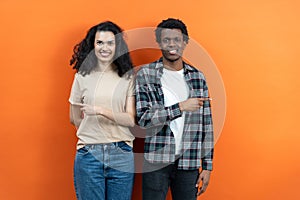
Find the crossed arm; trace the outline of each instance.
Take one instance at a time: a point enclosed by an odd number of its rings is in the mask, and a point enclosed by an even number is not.
[[[83,118],[83,115],[101,115],[115,122],[119,125],[123,126],[132,127],[135,125],[135,100],[134,96],[129,96],[131,97],[127,97],[126,103],[126,107],[125,112],[114,112],[114,111],[103,106],[95,106],[86,104],[78,103],[74,103],[70,105],[70,119],[71,123],[75,125],[78,128]]]

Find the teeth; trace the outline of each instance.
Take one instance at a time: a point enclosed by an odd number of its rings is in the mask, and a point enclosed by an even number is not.
[[[111,54],[106,52],[101,52],[100,54],[105,57],[109,56]]]
[[[176,50],[172,50],[168,52],[171,54],[176,54],[177,51]]]

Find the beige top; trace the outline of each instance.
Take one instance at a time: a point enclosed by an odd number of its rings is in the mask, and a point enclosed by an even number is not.
[[[110,71],[100,72],[91,72],[90,74],[83,76],[76,72],[73,83],[69,100],[70,104],[77,103],[82,103],[90,105],[100,106],[100,105],[112,110],[114,112],[126,112],[126,98],[134,95],[134,83],[133,78],[127,79],[127,76],[119,77],[117,73],[111,70]],[[128,127],[122,126],[111,120],[100,115],[85,115],[77,131],[77,135],[78,139],[77,148],[78,149],[87,144],[94,144],[124,141],[132,146],[132,142],[134,138]]]

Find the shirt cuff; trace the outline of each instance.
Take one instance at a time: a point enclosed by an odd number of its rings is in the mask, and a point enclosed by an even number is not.
[[[170,120],[177,119],[175,118],[181,117],[182,113],[179,107],[179,103],[178,103],[171,105],[169,108],[169,114]]]
[[[202,160],[202,170],[205,170],[212,171],[213,167],[212,160]]]

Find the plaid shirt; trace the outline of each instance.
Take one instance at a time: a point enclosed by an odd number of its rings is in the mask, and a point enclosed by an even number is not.
[[[164,95],[162,91],[161,79],[163,72],[163,66],[162,59],[144,66],[137,72],[136,81],[136,103],[137,121],[139,126],[146,129],[146,134],[144,150],[146,160],[151,163],[173,163],[175,160],[175,141],[174,136],[170,128],[170,122],[182,115],[180,108],[178,103],[168,107],[164,107]],[[213,148],[214,148],[213,129],[210,102],[205,100],[203,105],[198,111],[190,112],[186,111],[185,116],[184,127],[182,139],[182,150],[178,164],[178,169],[189,170],[197,169],[201,167],[205,170],[212,170]],[[185,81],[186,81],[189,88],[189,98],[199,98],[208,97],[208,88],[203,73],[186,63],[183,63]]]

